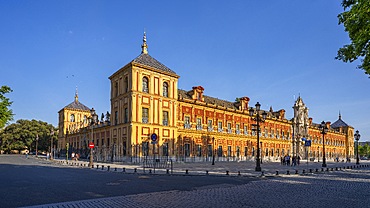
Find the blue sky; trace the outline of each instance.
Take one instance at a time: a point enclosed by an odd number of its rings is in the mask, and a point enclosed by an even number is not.
[[[356,68],[359,62],[348,64],[334,59],[339,48],[350,41],[342,25],[338,25],[337,15],[343,11],[339,1],[291,1],[285,0],[247,1],[243,0],[227,1],[99,1],[38,1],[0,0],[0,85],[9,85],[14,91],[8,95],[13,102],[12,108],[15,114],[14,121],[21,119],[33,119],[42,120],[57,126],[58,120],[58,111],[73,101],[75,90],[77,85],[80,102],[96,109],[99,114],[110,110],[110,83],[108,77],[121,67],[140,55],[143,31],[146,30],[149,49],[149,54],[180,75],[179,89],[189,90],[194,86],[203,85],[206,95],[232,101],[237,97],[248,96],[252,105],[259,101],[264,109],[269,109],[271,105],[274,110],[285,109],[288,119],[293,116],[292,106],[299,93],[309,110],[309,115],[316,124],[323,120],[332,122],[337,121],[339,110],[344,121],[360,131],[363,141],[370,140],[370,112],[369,103],[370,79],[360,70]]]

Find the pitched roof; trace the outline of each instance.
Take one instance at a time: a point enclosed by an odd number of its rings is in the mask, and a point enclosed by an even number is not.
[[[79,100],[73,100],[75,101],[71,103],[64,107],[64,108],[73,109],[79,110],[90,111],[90,108],[89,108],[83,104],[78,101]]]
[[[163,64],[158,61],[154,58],[149,55],[150,54],[142,53],[136,58],[132,61],[132,63],[136,63],[147,66],[163,71],[167,73],[168,73],[172,74],[177,75],[174,71],[170,69]]]
[[[344,122],[340,117],[339,119],[332,124],[331,123],[331,128],[348,127],[349,125],[348,124]]]

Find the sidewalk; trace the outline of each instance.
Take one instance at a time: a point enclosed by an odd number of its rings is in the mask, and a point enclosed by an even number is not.
[[[295,174],[317,173],[329,171],[337,171],[347,169],[358,168],[368,166],[370,165],[370,161],[360,161],[360,164],[341,162],[333,162],[329,161],[326,163],[328,167],[322,167],[322,162],[316,162],[302,160],[299,166],[291,166],[281,165],[280,162],[263,162],[261,165],[262,171],[260,172],[255,171],[256,164],[251,161],[229,162],[220,162],[216,161],[214,166],[209,162],[173,162],[173,169],[164,169],[144,168],[139,164],[133,164],[118,162],[113,163],[99,162],[94,162],[94,168],[91,170],[102,171],[108,171],[143,174],[159,174],[192,175],[229,176],[247,176],[251,177],[268,176]],[[83,168],[88,168],[89,161],[80,161],[68,160],[68,165],[66,160],[60,159],[54,159],[53,162],[59,165]]]

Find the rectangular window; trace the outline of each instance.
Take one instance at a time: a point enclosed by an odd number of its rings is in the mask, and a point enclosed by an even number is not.
[[[197,156],[200,157],[202,156],[202,146],[201,145],[197,145]]]
[[[162,147],[163,147],[163,156],[169,156],[168,145],[168,143],[164,143]]]
[[[208,156],[213,156],[213,152],[212,145],[208,145]]]
[[[143,142],[142,144],[142,148],[143,156],[148,156],[149,154],[149,142]]]
[[[163,124],[164,126],[168,126],[168,116],[169,118],[168,113],[167,111],[163,111]]]
[[[186,143],[184,146],[184,150],[185,156],[189,157],[190,155],[190,144]]]
[[[222,121],[218,121],[218,132],[222,132],[223,131],[222,126]]]
[[[117,125],[118,123],[118,111],[115,111],[115,120],[114,124]]]
[[[244,129],[242,130],[244,130],[244,134],[247,135],[248,135],[248,127],[245,123],[244,125]]]
[[[232,147],[230,146],[228,146],[227,156],[230,157],[232,156]]]
[[[124,123],[128,123],[128,108],[125,108],[124,111]]]
[[[202,119],[201,118],[197,118],[196,121],[196,129],[198,130],[202,130]]]
[[[123,142],[123,147],[122,152],[123,156],[126,156],[127,155],[126,148],[127,143],[125,142]]]
[[[223,146],[219,146],[218,149],[217,154],[218,152],[218,157],[222,157],[223,156],[222,147]]]
[[[189,116],[185,116],[184,119],[184,128],[186,129],[190,129],[190,117]]]
[[[236,134],[240,134],[240,125],[238,124],[236,124]]]
[[[227,123],[227,130],[229,134],[232,133],[231,124],[232,123]]]
[[[213,122],[212,124],[213,121],[212,120],[208,120],[208,131],[213,131]]]
[[[142,108],[142,123],[148,123],[149,121],[149,109],[147,108]]]

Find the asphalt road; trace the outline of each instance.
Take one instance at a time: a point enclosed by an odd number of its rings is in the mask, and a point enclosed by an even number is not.
[[[119,172],[112,172],[92,170],[84,168],[58,166],[48,161],[37,159],[30,157],[28,159],[23,155],[0,155],[0,207],[15,207],[36,205],[99,198],[130,195],[174,190],[183,191],[201,190],[205,188],[215,187],[231,187],[244,184],[259,179],[254,177],[222,177],[200,176],[183,176],[130,174]]]

